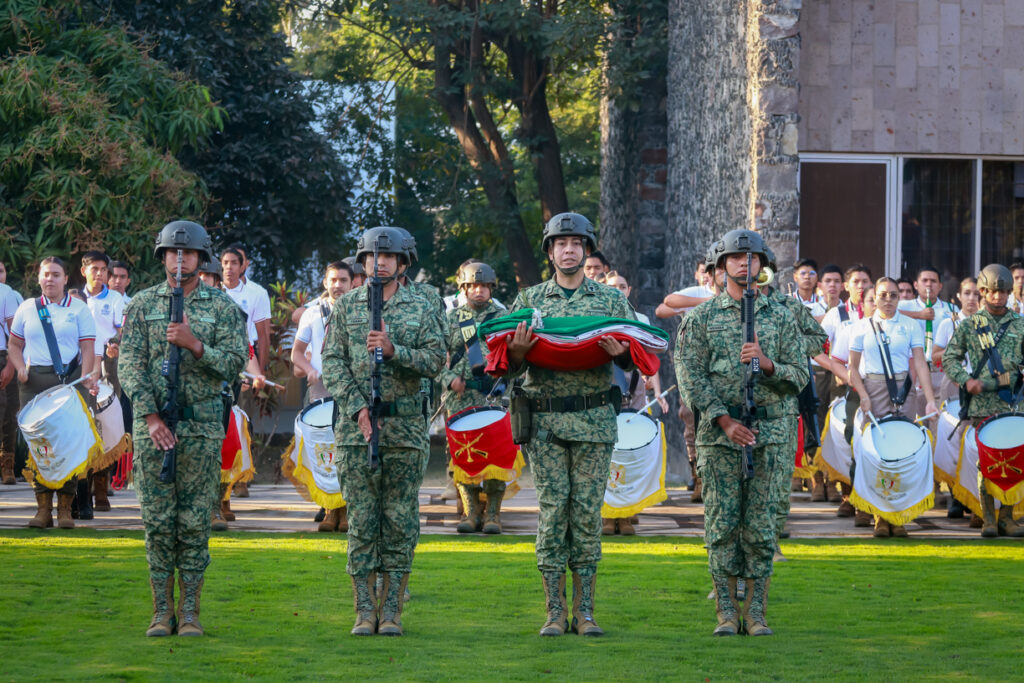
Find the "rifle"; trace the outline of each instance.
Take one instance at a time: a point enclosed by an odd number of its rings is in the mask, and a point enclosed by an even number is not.
[[[176,436],[176,429],[180,416],[179,400],[181,349],[173,343],[168,343],[167,354],[162,364],[161,373],[165,379],[167,391],[166,400],[160,412],[161,417],[172,434]],[[169,318],[170,323],[183,323],[184,307],[184,294],[182,286],[182,271],[183,251],[178,248],[175,286],[171,291]],[[176,444],[165,450],[159,480],[164,483],[172,483],[176,477]]]
[[[757,295],[752,274],[752,252],[747,253],[747,280],[742,299],[741,312],[741,322],[744,332],[744,343],[755,343],[755,300]],[[751,359],[745,375],[742,423],[747,429],[754,431],[756,419],[757,406],[754,400],[754,393],[757,377],[760,373],[760,365],[759,360],[756,356]],[[744,478],[750,481],[754,476],[753,447],[748,445],[743,447],[744,463]]]
[[[381,394],[381,384],[383,357],[383,351],[382,347],[376,347],[373,352],[373,365],[370,378],[370,391],[369,414],[371,429],[371,436],[368,447],[368,462],[371,472],[379,467],[379,419],[383,402]],[[374,263],[373,274],[368,283],[368,303],[370,311],[370,330],[375,331],[383,331],[382,315],[384,280],[380,277],[378,261],[379,251],[379,239],[374,241]]]
[[[804,450],[814,449],[820,446],[820,427],[818,419],[818,410],[820,403],[816,388],[814,372],[809,358],[807,362],[810,378],[808,384],[803,388],[798,396],[799,413],[803,418],[804,431],[805,437]]]

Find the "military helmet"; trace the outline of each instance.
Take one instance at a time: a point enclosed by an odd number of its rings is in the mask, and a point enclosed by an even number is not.
[[[713,270],[716,266],[718,253],[723,246],[722,245],[721,240],[717,240],[710,244],[707,249],[705,255],[705,266],[706,270]]]
[[[391,253],[400,255],[406,264],[410,264],[410,256],[408,246],[408,233],[399,228],[388,226],[380,226],[365,230],[360,236],[357,243],[356,261],[362,263],[365,254],[374,254],[375,242],[379,253]]]
[[[410,259],[410,265],[418,262],[418,253],[416,247],[416,240],[409,231],[401,227],[396,227],[396,229],[402,233],[405,239],[405,246],[408,252]]]
[[[759,257],[762,268],[769,265],[769,255],[763,239],[759,234],[752,230],[746,229],[735,229],[725,234],[716,246],[716,265],[720,264],[722,257],[736,253],[752,253]]]
[[[576,213],[567,212],[555,215],[546,224],[543,231],[542,250],[546,253],[553,238],[564,236],[579,236],[583,238],[590,251],[597,251],[596,233],[593,225],[586,217]]]
[[[222,278],[222,271],[220,263],[216,260],[211,259],[211,260],[203,264],[199,268],[199,273],[212,274]]]
[[[459,271],[456,284],[460,287],[477,283],[488,284],[493,286],[497,284],[497,278],[494,269],[486,263],[478,262],[463,265]]]
[[[200,256],[200,265],[213,260],[213,252],[212,241],[204,227],[192,221],[178,220],[165,225],[158,234],[155,243],[155,255],[158,260],[162,260],[163,249],[189,249],[198,251]]]
[[[984,267],[980,272],[977,279],[977,285],[979,289],[983,288],[993,291],[1012,291],[1012,275],[1009,269],[1000,264],[991,264]]]
[[[342,261],[351,267],[354,275],[360,275],[365,276],[366,274],[362,264],[357,260],[356,256],[349,256],[342,259]]]
[[[768,260],[767,267],[771,269],[774,273],[778,271],[776,257],[772,249],[765,244],[764,251],[766,256]]]

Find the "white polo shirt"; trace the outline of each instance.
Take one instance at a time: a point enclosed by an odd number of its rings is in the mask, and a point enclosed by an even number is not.
[[[715,292],[709,286],[703,285],[696,285],[674,291],[673,294],[697,298],[705,298],[709,299],[715,297]],[[694,307],[685,307],[672,309],[678,313],[685,313],[691,311]]]
[[[322,351],[326,329],[326,325],[331,313],[332,305],[326,297],[319,297],[308,304],[300,320],[296,334],[296,339],[307,344],[307,349],[310,355],[310,364],[320,374],[322,367]]]
[[[52,302],[43,296],[39,299],[49,312],[62,362],[67,366],[79,353],[79,342],[86,340],[95,340],[96,334],[94,319],[86,304],[75,297],[65,294],[60,303]],[[18,308],[12,324],[11,335],[24,341],[26,364],[30,366],[43,366],[52,367],[53,363],[49,351],[42,325],[35,303],[36,299],[30,299],[23,302]]]
[[[940,300],[936,300],[933,306],[935,313],[935,318],[931,323],[932,335],[934,341],[934,332],[936,332],[941,321],[950,317],[953,312],[959,311],[959,308],[951,303]],[[924,301],[919,298],[911,300],[903,300],[899,302],[898,311],[907,311],[918,312],[923,311],[926,307]],[[909,319],[919,326],[923,337],[926,335],[926,328],[929,321]],[[926,358],[930,361],[931,350],[930,345],[925,350]]]
[[[7,339],[10,333],[6,322],[9,318],[13,318],[21,302],[20,295],[8,285],[0,283],[0,351],[7,350]]]
[[[815,293],[810,300],[804,300],[798,291],[794,291],[792,295],[796,299],[807,308],[813,317],[823,316],[827,313],[828,308],[824,298]]]
[[[119,292],[110,289],[104,284],[101,290],[97,295],[91,295],[83,289],[83,293],[87,298],[87,304],[93,316],[96,328],[96,339],[95,352],[97,356],[103,355],[106,343],[116,337],[123,323],[126,304],[124,298]]]
[[[460,290],[457,294],[448,295],[442,298],[446,312],[465,305],[468,301],[464,292]],[[491,301],[500,309],[507,310],[506,306],[496,299],[492,298]]]
[[[878,342],[883,331],[889,340],[889,353],[894,374],[908,372],[913,348],[924,348],[924,334],[915,321],[897,312],[892,319],[884,320],[877,311],[872,318],[859,320],[850,335],[850,350],[860,352],[861,356],[859,370],[862,377],[868,374],[885,374],[882,358],[882,350]],[[879,337],[875,334],[871,324],[872,320],[879,331]]]
[[[956,329],[963,320],[962,314],[955,320],[951,317],[943,320],[934,334],[933,345],[943,349],[947,348]],[[972,372],[970,360],[965,353],[965,359],[963,365],[969,373]]]
[[[862,313],[858,311],[857,307],[846,301],[833,308],[828,310],[820,325],[828,336],[830,355],[837,344],[838,335],[841,328],[848,328],[861,319]],[[847,319],[844,323],[840,315],[840,309],[847,311]]]
[[[252,346],[257,340],[256,323],[270,319],[270,305],[269,296],[265,289],[251,281],[240,281],[239,285],[233,289],[229,289],[224,285],[224,290],[241,309],[246,315],[246,325],[249,342]]]

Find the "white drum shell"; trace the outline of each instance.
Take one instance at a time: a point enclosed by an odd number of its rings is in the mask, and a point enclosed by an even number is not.
[[[1005,415],[988,420],[980,429],[978,433],[978,440],[987,447],[1000,450],[1009,450],[1017,448],[1024,444],[1024,415]]]
[[[456,418],[452,420],[448,423],[448,429],[457,432],[477,430],[498,422],[502,420],[507,413],[503,410],[497,408],[472,412]]]
[[[651,443],[659,439],[660,433],[658,422],[650,417],[642,413],[626,412],[618,414],[617,419],[618,436],[614,448],[615,453],[627,453],[646,449]]]

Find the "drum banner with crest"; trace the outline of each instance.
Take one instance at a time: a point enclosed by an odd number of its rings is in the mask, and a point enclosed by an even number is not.
[[[855,444],[855,456],[856,464],[850,501],[857,509],[877,515],[893,525],[902,526],[912,521],[934,506],[934,489],[931,444],[916,457],[905,457],[898,460],[882,460],[872,445],[872,437],[865,433]]]
[[[989,417],[976,427],[975,438],[978,455],[978,468],[987,492],[997,500],[1006,505],[1014,506],[1024,501],[1024,415],[1013,413]]]
[[[83,397],[74,387],[59,386],[40,394],[18,414],[18,423],[28,447],[29,462],[26,471],[36,481],[51,489],[59,489],[72,478],[82,475],[104,456],[103,441]],[[59,409],[61,419],[52,419]]]
[[[937,421],[937,425],[934,456],[934,477],[938,481],[946,484],[953,492],[957,482],[957,470],[961,447],[961,439],[956,436],[951,436],[959,423],[959,400],[945,402]]]
[[[840,397],[834,400],[827,413],[825,423],[821,432],[821,444],[816,453],[814,463],[816,469],[825,472],[830,480],[850,483],[850,470],[852,463],[852,451],[850,443],[846,441],[844,433],[845,425],[843,421],[838,419],[837,415],[845,415],[845,399]]]
[[[297,420],[295,436],[282,456],[282,473],[294,486],[302,498],[329,510],[345,507],[346,503],[343,497],[338,472],[338,461],[340,454],[334,443],[332,430],[318,430],[330,432],[330,440],[310,438],[308,432],[313,429]]]
[[[506,339],[512,335],[520,322],[534,325],[534,333],[538,341],[526,355],[527,361],[540,367],[561,370],[582,370],[595,368],[610,362],[612,358],[597,344],[602,337],[609,336],[628,343],[632,360],[643,375],[650,376],[658,372],[661,363],[655,354],[665,351],[669,344],[668,334],[659,328],[632,320],[600,316],[556,317],[541,319],[538,327],[534,309],[529,308],[480,324],[478,334],[486,343],[489,350],[486,372],[494,376],[504,376],[509,368]]]
[[[959,456],[956,471],[956,478],[952,489],[954,497],[970,510],[975,515],[982,516],[979,492],[982,478],[979,469],[979,455],[974,426],[961,427],[958,438],[954,436],[954,440],[959,446]],[[1024,500],[1014,505],[1014,518],[1024,515]],[[1002,501],[996,497],[995,504],[997,508],[1002,505]]]
[[[228,435],[222,444],[221,457],[221,482],[233,485],[238,482],[250,482],[256,474],[252,458],[251,443],[249,428],[249,420],[247,414],[237,406],[232,406]],[[237,443],[237,449],[233,458],[225,457],[225,448],[230,449]],[[231,460],[230,469],[223,468],[227,460]],[[225,494],[225,501],[230,497],[230,486]],[[233,436],[229,435],[234,432]]]
[[[491,431],[483,430],[457,431],[446,429],[446,436],[451,457],[452,477],[457,484],[478,485],[486,479],[502,480],[508,483],[505,496],[510,497],[516,494],[520,489],[518,481],[525,463],[521,450],[511,440],[511,428],[509,424],[509,417],[507,412],[501,420],[502,431],[496,430],[500,436]],[[449,424],[463,414],[476,409],[471,409],[454,414],[449,420]],[[509,437],[503,439],[506,431]]]
[[[626,452],[617,451],[613,453],[601,513],[603,518],[622,518],[629,517],[640,512],[646,508],[666,500],[668,496],[665,486],[666,458],[667,447],[663,425],[659,422],[660,436],[653,454],[644,449]]]

